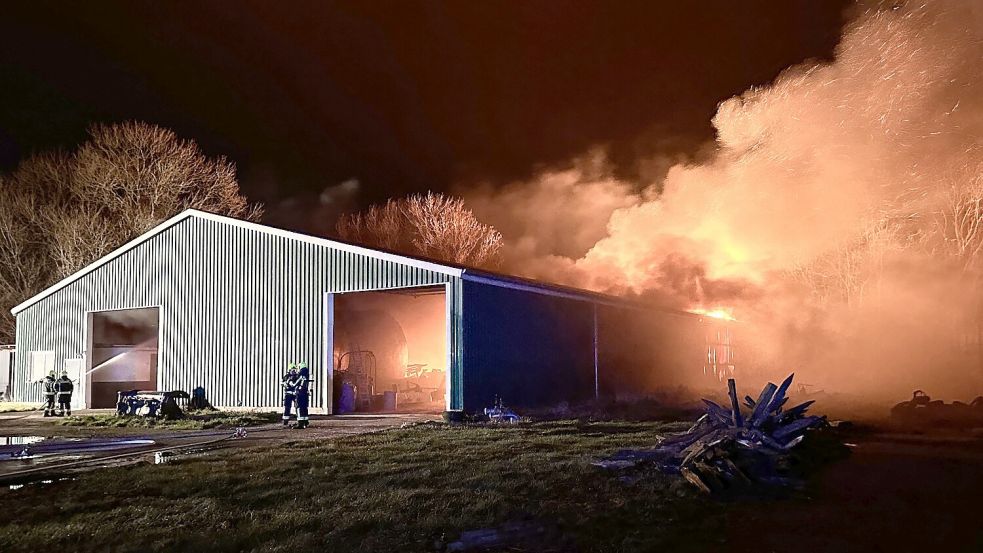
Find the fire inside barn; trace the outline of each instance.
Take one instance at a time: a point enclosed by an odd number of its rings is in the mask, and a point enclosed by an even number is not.
[[[17,350],[9,388],[18,401],[40,401],[39,381],[47,372],[65,370],[78,382],[77,407],[112,407],[118,391],[137,389],[189,390],[202,385],[216,407],[276,408],[279,404],[280,380],[289,362],[307,363],[314,379],[312,406],[321,413],[478,411],[497,400],[523,407],[642,396],[692,380],[695,373],[717,380],[735,373],[731,323],[714,316],[645,306],[614,297],[405,256],[189,209],[13,309],[17,319]]]

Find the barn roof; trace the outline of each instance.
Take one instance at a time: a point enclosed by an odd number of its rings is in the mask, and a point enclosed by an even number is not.
[[[187,219],[194,218],[208,220],[302,242],[323,246],[379,259],[403,264],[475,282],[583,301],[674,312],[686,315],[694,315],[684,311],[666,309],[631,301],[624,298],[589,291],[581,289],[507,275],[470,267],[377,249],[339,240],[319,237],[194,209],[188,209],[170,218],[71,275],[56,283],[11,309],[15,315],[58,291],[136,247]]]

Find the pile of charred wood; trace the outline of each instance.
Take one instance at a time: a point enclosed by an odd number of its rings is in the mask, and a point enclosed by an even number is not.
[[[730,407],[726,408],[705,398],[706,412],[687,432],[664,439],[654,450],[625,450],[595,465],[607,468],[628,468],[644,463],[654,463],[661,471],[679,474],[703,492],[710,493],[744,489],[754,485],[800,487],[801,465],[808,465],[793,453],[814,430],[830,426],[824,417],[806,415],[813,400],[786,409],[787,393],[795,375],[791,375],[779,385],[768,383],[756,399],[745,395],[744,402],[747,412],[741,411],[734,379],[728,380]]]

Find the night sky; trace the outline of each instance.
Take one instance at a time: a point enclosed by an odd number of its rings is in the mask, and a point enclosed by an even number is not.
[[[717,103],[756,84],[767,84],[784,68],[810,58],[830,58],[849,7],[843,1],[730,1],[714,2],[374,2],[40,2],[6,3],[0,21],[0,169],[9,169],[30,152],[75,145],[90,123],[138,119],[165,126],[199,142],[207,154],[225,154],[238,165],[243,189],[251,199],[267,203],[272,220],[328,187],[349,179],[360,181],[356,207],[413,191],[448,190],[453,184],[478,180],[501,183],[527,176],[538,167],[561,165],[594,145],[607,145],[620,173],[631,175],[638,153],[686,154],[712,138],[710,121]]]

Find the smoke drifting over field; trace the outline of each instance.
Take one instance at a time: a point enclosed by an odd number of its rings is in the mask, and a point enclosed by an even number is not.
[[[833,63],[791,67],[769,86],[754,88],[721,103],[713,121],[718,136],[710,161],[669,166],[663,178],[641,183],[620,180],[605,169],[603,154],[591,153],[565,170],[545,171],[537,179],[498,190],[478,189],[465,198],[479,217],[496,226],[510,242],[510,270],[607,292],[641,296],[682,308],[729,308],[757,338],[744,344],[744,375],[771,377],[795,369],[801,380],[829,390],[861,393],[871,398],[902,397],[917,388],[964,401],[982,392],[980,279],[983,238],[983,7],[971,1],[916,3],[865,10],[846,28]],[[660,165],[655,155],[639,164]]]

